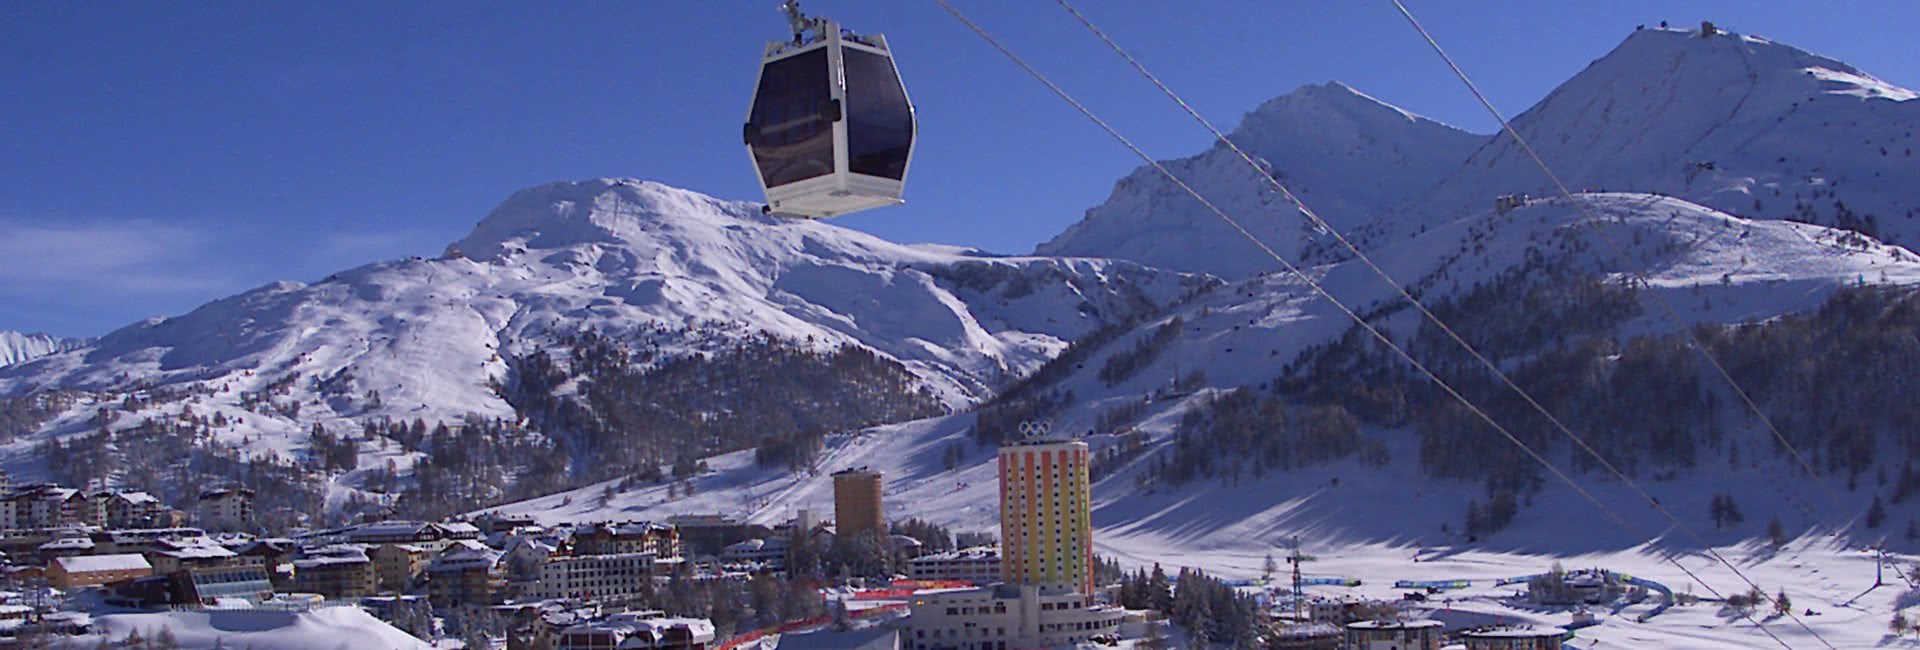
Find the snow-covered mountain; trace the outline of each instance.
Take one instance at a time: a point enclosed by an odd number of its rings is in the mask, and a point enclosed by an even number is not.
[[[1920,186],[1912,182],[1920,165],[1920,93],[1890,84],[1848,64],[1758,37],[1735,33],[1641,29],[1514,120],[1514,125],[1572,189],[1650,192],[1680,197],[1730,213],[1753,218],[1791,219],[1858,230],[1899,245],[1920,245]],[[1489,139],[1435,189],[1369,229],[1399,238],[1487,207],[1498,194],[1523,193],[1539,196],[1555,193],[1545,176],[1508,136],[1499,133]]]
[[[2,460],[16,476],[45,473],[42,441],[98,431],[100,406],[113,405],[113,430],[153,422],[186,422],[212,444],[237,445],[245,457],[307,458],[308,435],[317,424],[334,431],[358,431],[369,422],[459,422],[469,416],[524,422],[501,392],[514,358],[540,350],[563,353],[562,337],[589,329],[657,360],[708,354],[772,338],[823,351],[853,345],[898,363],[947,408],[964,408],[1049,359],[1070,341],[1094,329],[1150,314],[1215,280],[1122,262],[1065,258],[999,257],[941,246],[901,245],[824,223],[762,216],[755,204],[725,201],[652,182],[605,179],[540,186],[514,194],[439,258],[380,262],[337,273],[315,283],[278,282],[212,302],[183,315],[132,324],[80,347],[0,369],[0,398],[59,389],[64,407],[33,430],[15,432]],[[410,456],[387,453],[363,458],[363,468],[394,459],[404,473]]]
[[[1679,197],[1731,214],[1762,219],[1788,219],[1841,227],[1901,245],[1920,245],[1920,186],[1911,181],[1920,165],[1920,104],[1914,91],[1889,84],[1848,64],[1758,37],[1720,31],[1642,29],[1513,120],[1516,127],[1574,191],[1645,192]],[[1270,163],[1277,176],[1336,227],[1369,248],[1410,239],[1427,229],[1485,210],[1502,194],[1556,195],[1539,168],[1505,134],[1473,135],[1408,113],[1337,84],[1300,88],[1251,112],[1230,137]],[[1113,257],[1237,278],[1274,269],[1253,247],[1150,167],[1142,167],[1118,184],[1111,197],[1037,251]],[[1284,255],[1297,255],[1312,236],[1299,216],[1238,158],[1217,143],[1199,156],[1167,162],[1167,166]],[[1319,242],[1305,248],[1309,262],[1345,256]]]
[[[57,352],[75,348],[84,345],[87,341],[83,339],[70,339],[39,333],[25,333],[13,331],[0,331],[0,367],[21,363]]]
[[[1247,114],[1228,138],[1259,159],[1331,225],[1345,231],[1377,218],[1432,186],[1483,142],[1483,138],[1407,112],[1337,82],[1304,87],[1269,101]],[[1039,254],[1113,257],[1171,269],[1205,272],[1223,277],[1242,277],[1271,269],[1273,263],[1208,210],[1150,166],[1143,166],[1118,182],[1106,202],[1089,210],[1081,221],[1037,248]],[[1313,234],[1298,213],[1233,151],[1218,142],[1200,155],[1164,163],[1168,168],[1282,254],[1292,256]]]
[[[469,411],[498,412],[505,407],[485,391],[484,378],[505,372],[500,353],[528,347],[550,333],[587,329],[624,334],[659,326],[706,328],[720,341],[757,332],[829,346],[866,345],[906,364],[955,407],[983,397],[997,384],[1042,362],[1066,342],[1117,317],[1169,301],[1200,280],[1117,261],[994,257],[944,247],[900,245],[825,224],[761,216],[753,204],[724,201],[651,182],[605,179],[536,187],[512,196],[440,258],[381,262],[338,273],[312,285],[281,281],[208,304],[182,316],[142,322],[108,334],[92,344],[0,372],[0,392],[15,393],[43,386],[115,391],[133,385],[201,381],[242,373],[272,377],[292,370],[319,377],[352,367],[359,391],[379,389],[389,404],[446,417]],[[694,348],[713,342],[669,342]]]
[[[1084,432],[1102,462],[1092,495],[1099,551],[1130,564],[1199,565],[1254,574],[1276,540],[1299,536],[1344,558],[1378,552],[1402,561],[1364,579],[1398,578],[1414,549],[1462,545],[1462,514],[1470,501],[1486,499],[1481,480],[1436,480],[1427,467],[1419,427],[1364,426],[1360,436],[1377,443],[1385,459],[1356,458],[1168,485],[1158,469],[1196,434],[1184,421],[1232,386],[1267,386],[1307,349],[1339,339],[1352,323],[1293,278],[1269,275],[1221,286],[1095,348],[1050,386],[1075,396],[1065,407],[1041,415],[1058,431]],[[1532,203],[1504,214],[1487,210],[1382,250],[1391,273],[1438,304],[1547,258],[1606,277],[1644,276],[1636,297],[1644,308],[1591,333],[1598,338],[1673,334],[1693,327],[1769,321],[1782,314],[1807,312],[1851,285],[1920,286],[1920,255],[1823,226],[1738,217],[1672,197],[1612,192]],[[832,471],[864,465],[884,472],[891,516],[928,518],[965,530],[995,531],[998,521],[994,451],[979,441],[986,414],[977,411],[834,436],[812,472],[788,472],[759,465],[745,452],[708,459],[713,471],[697,478],[697,491],[657,484],[610,483],[505,506],[500,509],[558,521],[627,516],[727,513],[755,523],[775,524],[800,509],[830,511]],[[1642,484],[1719,546],[1759,537],[1767,522],[1777,518],[1794,537],[1805,531],[1850,530],[1871,541],[1876,534],[1859,523],[1877,489],[1848,490],[1844,471],[1812,479],[1776,451],[1771,437],[1726,398],[1726,434],[1712,445],[1746,450],[1736,463],[1710,456],[1682,473],[1640,472]],[[1507,531],[1478,543],[1483,548],[1560,556],[1589,553],[1644,552],[1650,540],[1693,545],[1625,486],[1588,472],[1577,479],[1631,524],[1620,528],[1564,486],[1549,478]],[[1381,315],[1377,321],[1400,341],[1414,341],[1420,318],[1409,310],[1378,312],[1395,295],[1367,270],[1350,261],[1314,268],[1311,274],[1344,301]],[[1175,321],[1180,324],[1173,340],[1134,374],[1117,382],[1101,376],[1104,364]],[[1736,493],[1749,523],[1724,529],[1706,524],[1710,498]],[[1557,465],[1579,457],[1561,441],[1536,442]],[[1207,386],[1171,389],[1173,378],[1203,370]],[[1628,242],[1624,258],[1594,242],[1601,236]],[[1506,443],[1488,440],[1477,452],[1497,456]],[[1639,413],[1647,428],[1661,424],[1665,414]],[[1595,433],[1592,420],[1569,420],[1577,431]],[[1817,536],[1828,552],[1843,553],[1842,544]],[[1132,413],[1101,429],[1099,421],[1121,411]],[[1899,531],[1909,517],[1898,513],[1886,529]],[[1672,571],[1647,555],[1648,571]],[[1290,426],[1276,418],[1262,424],[1277,430]],[[1754,395],[1764,404],[1775,396],[1770,390]],[[1679,319],[1654,305],[1670,303]]]

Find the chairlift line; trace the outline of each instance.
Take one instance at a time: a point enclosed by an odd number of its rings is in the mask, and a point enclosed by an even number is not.
[[[900,203],[917,129],[913,108],[904,89],[885,36],[857,34],[824,17],[804,15],[796,0],[786,0],[781,6],[792,32],[791,38],[766,44],[742,136],[767,202],[762,212],[800,218],[826,218]]]

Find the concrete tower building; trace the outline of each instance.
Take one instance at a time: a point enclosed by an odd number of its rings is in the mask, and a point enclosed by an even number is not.
[[[1010,443],[999,450],[1003,577],[1007,583],[1070,589],[1084,594],[1092,593],[1092,552],[1090,505],[1089,446],[1082,441],[1037,440]]]
[[[884,539],[889,533],[885,519],[882,499],[883,491],[882,475],[878,472],[860,468],[843,470],[833,475],[836,526],[838,536],[849,537],[871,530]]]

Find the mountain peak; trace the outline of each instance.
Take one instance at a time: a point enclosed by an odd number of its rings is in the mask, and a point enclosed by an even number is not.
[[[1339,230],[1371,219],[1437,182],[1480,144],[1482,137],[1418,116],[1336,81],[1302,87],[1265,102],[1246,115],[1230,137]],[[1226,277],[1243,277],[1272,269],[1272,261],[1148,166],[1142,167],[1116,185],[1106,202],[1089,210],[1085,218],[1035,250],[1050,255],[1117,257],[1169,269],[1204,272]],[[1225,146],[1217,143],[1196,156],[1168,162],[1166,167],[1231,215],[1259,215],[1247,224],[1257,237],[1285,255],[1293,255],[1311,233],[1265,181]]]
[[[630,241],[647,231],[673,227],[682,222],[721,223],[757,219],[758,212],[751,203],[727,201],[653,181],[624,178],[603,178],[551,183],[517,191],[477,224],[470,234],[449,248],[475,258],[488,259],[526,248],[555,248],[574,244]]]
[[[1597,68],[1612,66],[1645,74],[1650,78],[1666,77],[1675,81],[1698,84],[1726,84],[1741,81],[1726,73],[1738,72],[1751,82],[1788,82],[1792,88],[1808,96],[1825,94],[1854,96],[1863,99],[1911,100],[1917,96],[1914,91],[1887,83],[1847,63],[1766,38],[1715,28],[1710,33],[1699,29],[1648,28],[1635,30],[1617,47],[1590,67]]]

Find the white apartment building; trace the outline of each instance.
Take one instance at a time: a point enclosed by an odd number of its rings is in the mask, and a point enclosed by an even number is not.
[[[976,547],[921,556],[908,562],[908,574],[910,578],[921,580],[962,580],[984,585],[1001,581],[1002,565],[999,547]]]
[[[1040,647],[1072,646],[1099,636],[1117,636],[1126,611],[1120,607],[1093,603],[1091,596],[1062,588],[998,584],[993,586],[915,596],[911,605],[910,631],[906,646],[916,650],[999,650]]]
[[[553,555],[540,568],[536,591],[539,598],[588,600],[603,603],[619,603],[639,598],[650,586],[654,572],[654,554],[649,552],[621,553],[593,555]]]

